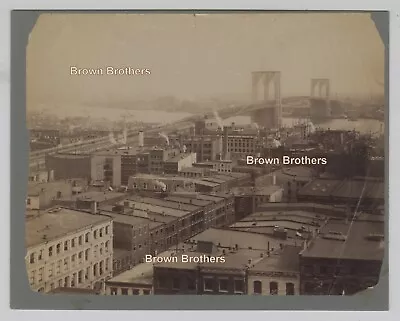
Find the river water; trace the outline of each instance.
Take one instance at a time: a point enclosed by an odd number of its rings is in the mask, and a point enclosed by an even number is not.
[[[152,110],[129,110],[116,108],[71,106],[61,108],[53,108],[50,113],[62,118],[67,117],[88,117],[111,121],[118,121],[122,120],[135,122],[167,124],[191,116],[191,113],[177,112],[171,112]],[[321,124],[315,124],[315,128],[346,130],[355,130],[362,133],[373,133],[378,134],[383,132],[384,128],[384,122],[372,119],[362,119],[355,121],[350,121],[346,119],[334,119]],[[224,125],[231,125],[233,122],[237,125],[247,125],[251,124],[251,120],[250,116],[236,116],[223,120]],[[291,127],[299,121],[297,118],[283,118],[283,125],[286,127]]]

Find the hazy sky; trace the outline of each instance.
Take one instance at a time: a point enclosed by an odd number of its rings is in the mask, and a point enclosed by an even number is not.
[[[302,14],[222,14],[202,15],[184,14],[42,14],[30,36],[27,53],[27,72],[28,108],[33,108],[37,102],[73,103],[87,101],[127,101],[148,96],[172,95],[184,99],[204,98],[226,94],[241,95],[250,99],[251,87],[251,71],[262,70],[274,70],[281,71],[282,96],[294,94],[307,95],[310,91],[310,78],[330,78],[332,94],[352,93],[359,94],[380,93],[383,89],[376,83],[383,80],[384,58],[384,47],[373,22],[367,14],[320,13]],[[149,68],[152,74],[148,76],[70,76],[70,66],[85,68],[127,67],[138,68]]]

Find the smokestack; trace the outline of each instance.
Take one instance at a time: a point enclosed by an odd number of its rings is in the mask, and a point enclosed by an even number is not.
[[[97,214],[97,202],[95,201],[94,200],[91,204],[91,213],[93,214]]]
[[[344,135],[342,132],[340,135],[340,142],[343,147],[344,141]]]
[[[275,174],[273,175],[272,184],[275,185],[276,185],[276,175]]]
[[[224,126],[223,131],[223,159],[226,160],[228,155],[228,127],[226,126]]]
[[[144,147],[144,133],[143,131],[139,131],[138,140],[139,142],[138,143],[139,147]]]
[[[218,145],[218,149],[220,160],[224,159],[223,158],[223,138],[222,133],[219,137]]]

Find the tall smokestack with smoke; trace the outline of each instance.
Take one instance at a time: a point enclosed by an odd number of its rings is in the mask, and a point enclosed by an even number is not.
[[[164,138],[165,138],[167,146],[168,144],[169,146],[169,139],[167,135],[163,133],[159,133],[160,136]]]
[[[122,144],[126,145],[127,143],[127,130],[125,127],[123,131],[123,136],[121,142]]]
[[[227,160],[228,154],[228,127],[224,126],[226,127],[223,127],[223,154],[223,160]]]
[[[223,137],[222,132],[218,139],[218,151],[220,159],[221,160],[223,160]]]
[[[138,138],[138,143],[139,147],[144,147],[144,133],[143,131],[139,131]]]
[[[224,126],[223,125],[222,119],[220,118],[218,113],[216,113],[218,112],[214,110],[213,112],[215,119],[217,122],[218,125],[222,130]]]
[[[114,137],[114,135],[111,131],[109,134],[109,140],[111,144],[117,144],[117,142]]]

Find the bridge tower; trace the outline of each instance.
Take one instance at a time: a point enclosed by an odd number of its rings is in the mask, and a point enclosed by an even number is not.
[[[329,118],[331,116],[330,99],[330,80],[325,78],[316,78],[311,80],[311,85],[310,102],[311,110],[310,112],[311,118],[317,121],[325,118]]]
[[[280,128],[281,126],[282,111],[281,96],[281,75],[280,71],[256,71],[252,73],[252,100],[254,104],[259,103],[266,104],[265,108],[258,111],[253,114],[253,120],[260,125],[266,127],[271,127]],[[259,84],[262,83],[263,87],[263,100],[260,102],[258,102]],[[268,120],[267,118],[271,118],[271,107],[273,110],[273,123],[271,123],[271,119]],[[270,93],[272,85],[274,90]]]

